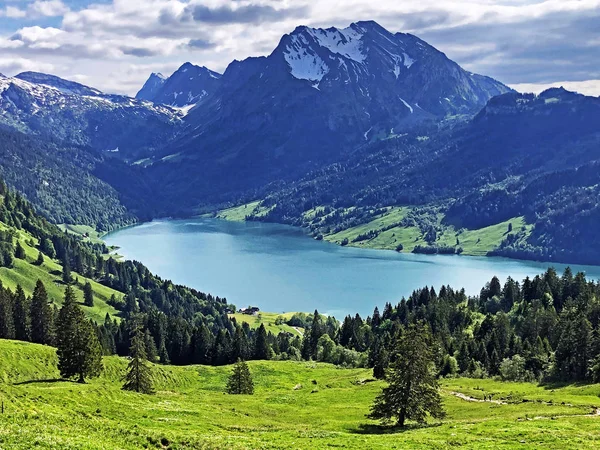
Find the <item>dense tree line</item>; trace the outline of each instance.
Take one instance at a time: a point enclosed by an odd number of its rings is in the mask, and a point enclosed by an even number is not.
[[[252,220],[286,223],[308,228],[316,238],[375,220],[383,207],[408,206],[415,209],[411,222],[396,224],[400,226],[419,226],[424,240],[431,244],[431,227],[478,228],[500,223],[524,215],[529,224],[535,225],[531,233],[511,233],[495,254],[519,258],[587,264],[600,264],[600,239],[596,230],[599,217],[598,123],[596,118],[600,109],[599,100],[559,90],[551,90],[539,97],[516,94],[509,94],[492,99],[489,106],[470,122],[434,129],[422,129],[359,148],[343,160],[311,172],[296,180],[285,180],[255,192],[253,198],[264,198],[262,205],[271,209],[265,214],[249,214]],[[442,223],[430,220],[432,208],[445,217]],[[370,239],[371,235],[363,234],[359,240]]]
[[[118,172],[123,172],[118,161],[107,161],[103,156],[88,148],[82,148],[48,139],[43,139],[0,128],[0,176],[12,187],[23,193],[35,206],[36,210],[44,215],[50,222],[88,225],[100,231],[108,231],[114,228],[134,223],[137,218],[125,208],[124,203],[130,204],[126,195],[120,194],[101,178],[105,173],[104,167],[108,164]],[[118,174],[129,180],[132,190],[137,188],[136,177],[133,169],[127,174]]]
[[[110,303],[118,309],[120,318],[106,316],[104,323],[91,325],[102,353],[126,356],[143,341],[147,359],[153,362],[180,364],[230,364],[238,360],[265,359],[317,360],[344,366],[370,366],[377,377],[383,377],[394,358],[394,343],[398,335],[411,324],[422,322],[428,326],[440,351],[435,354],[439,375],[500,376],[509,379],[539,380],[546,378],[589,381],[600,380],[600,285],[586,279],[583,273],[573,274],[569,268],[561,276],[552,269],[541,275],[518,282],[510,278],[503,282],[494,277],[475,298],[446,286],[437,291],[432,288],[420,289],[394,306],[386,304],[382,312],[376,309],[371,317],[347,316],[340,325],[334,318],[323,317],[316,310],[313,315],[297,314],[286,322],[292,326],[305,326],[304,337],[283,333],[276,336],[266,331],[264,325],[254,329],[229,318],[226,312],[233,308],[227,301],[159,278],[138,262],[121,262],[107,256],[105,245],[83,242],[80,238],[63,232],[36,214],[32,206],[19,195],[1,185],[0,219],[9,229],[5,237],[13,246],[10,253],[17,257],[18,251],[10,230],[25,230],[37,239],[39,253],[44,257],[61,261],[63,265],[63,281],[69,290],[78,273],[121,292],[123,296],[111,298]],[[19,285],[12,291],[0,286],[0,337],[56,345],[63,339],[56,324],[60,319],[59,311],[50,302],[44,285],[39,280],[30,299]],[[93,292],[87,284],[82,286],[87,307],[93,304]],[[133,329],[144,330],[136,335],[136,342],[132,342]]]

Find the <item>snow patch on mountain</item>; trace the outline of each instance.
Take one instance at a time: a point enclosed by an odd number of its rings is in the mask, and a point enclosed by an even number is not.
[[[399,98],[400,101],[409,109],[411,114],[414,112],[413,107],[404,100],[405,99]]]
[[[326,48],[333,53],[337,54],[358,62],[365,62],[366,56],[363,51],[363,44],[362,40],[363,34],[351,27],[339,30],[335,28],[323,29],[307,28],[306,30],[321,46]]]
[[[404,52],[403,55],[403,64],[406,68],[410,68],[415,62],[415,60],[411,58],[408,54]]]
[[[321,81],[324,76],[330,71],[329,67],[322,58],[309,48],[305,35],[292,35],[290,41],[292,42],[287,47],[284,53],[285,60],[291,68],[291,73],[295,78],[312,81]]]

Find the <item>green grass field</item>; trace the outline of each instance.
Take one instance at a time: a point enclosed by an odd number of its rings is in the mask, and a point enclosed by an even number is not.
[[[250,203],[227,209],[219,211],[216,215],[216,217],[222,219],[232,221],[236,221],[240,222],[245,220],[247,215],[253,214],[257,217],[260,217],[268,213],[271,208],[268,208],[260,206],[260,201],[256,201]]]
[[[38,255],[38,250],[27,243],[32,239],[37,246],[36,240],[26,232],[19,231],[19,240],[26,253],[26,260],[14,259],[14,268],[0,268],[0,279],[4,285],[14,291],[17,285],[21,285],[26,295],[30,296],[35,288],[36,281],[40,279],[44,284],[51,300],[58,305],[62,304],[65,286],[62,280],[62,266],[45,256],[43,265],[39,266],[33,264]],[[78,282],[74,287],[75,293],[79,301],[83,303],[83,287],[86,281],[90,281],[94,294],[94,307],[81,306],[88,316],[99,323],[103,323],[106,313],[116,318],[118,311],[107,303],[113,293],[117,299],[123,298],[123,293],[119,292],[88,279],[72,271],[73,278],[77,278]],[[0,228],[6,228],[4,224],[0,224]]]
[[[381,232],[374,238],[357,242],[353,242],[358,236],[373,231],[378,231],[398,223],[404,219],[411,210],[411,207],[400,207],[395,206],[387,208],[387,212],[376,217],[369,222],[334,233],[323,235],[324,240],[341,245],[347,238],[348,246],[364,248],[395,250],[402,243],[404,253],[411,253],[416,246],[428,246],[422,231],[416,226],[403,227],[397,226]],[[455,247],[458,239],[459,245],[463,250],[463,255],[472,256],[484,256],[496,249],[507,236],[509,223],[513,226],[514,233],[524,230],[524,239],[531,234],[533,226],[525,222],[525,217],[518,217],[480,229],[464,229],[458,230],[451,226],[441,224],[445,216],[441,212],[436,217],[437,225],[444,230],[438,236],[436,245]],[[246,216],[254,212],[259,216],[266,214],[269,209],[259,206],[260,202],[256,201],[251,203],[217,212],[216,217],[226,220],[235,221],[244,221]],[[324,206],[319,206],[305,212],[302,217],[309,222],[315,218],[316,213],[324,210]],[[353,207],[346,210],[351,211]]]
[[[355,238],[370,231],[377,231],[401,221],[411,209],[403,207],[391,207],[386,213],[365,224],[350,228],[337,233],[324,236],[324,240],[340,244],[347,238],[349,246],[364,248],[384,249],[395,250],[399,244],[403,244],[403,252],[410,253],[417,246],[428,246],[419,227],[394,227],[378,234],[375,238],[357,242],[352,242]],[[532,232],[532,226],[527,224],[523,217],[517,217],[498,224],[479,229],[470,230],[466,229],[457,230],[451,226],[443,226],[443,232],[438,235],[436,245],[455,247],[458,239],[459,245],[463,250],[463,255],[474,256],[484,256],[497,248],[502,241],[507,236],[509,223],[513,226],[514,234],[524,228],[526,236]],[[438,214],[438,225],[442,224],[443,214]]]
[[[442,381],[442,392],[448,416],[442,422],[435,421],[422,428],[412,426],[402,430],[382,427],[365,418],[373,399],[383,385],[380,381],[370,382],[370,369],[338,369],[331,365],[300,362],[250,362],[256,388],[254,396],[231,396],[223,393],[231,367],[153,367],[157,395],[150,396],[120,391],[126,360],[115,357],[104,358],[105,371],[102,377],[84,385],[58,381],[55,351],[48,347],[11,341],[0,341],[0,398],[6,409],[0,416],[0,449],[138,449],[142,448],[175,449],[313,449],[336,448],[377,449],[594,449],[600,447],[600,416],[592,414],[600,403],[600,385],[547,387],[524,383],[503,383],[491,380],[451,379]],[[497,403],[478,401],[485,394],[492,394]]]
[[[284,313],[280,314],[276,313],[261,312],[254,316],[238,313],[229,315],[230,318],[235,318],[238,323],[243,323],[245,322],[249,324],[251,328],[258,328],[262,324],[264,324],[266,331],[277,335],[281,332],[287,332],[296,335],[302,336],[303,332],[302,328],[295,328],[285,324],[275,324],[276,320],[280,317],[287,321],[296,313]]]
[[[62,230],[80,236],[88,235],[87,239],[92,242],[101,243],[103,234],[96,231],[96,229],[90,226],[82,225],[65,224],[61,224],[57,226]]]

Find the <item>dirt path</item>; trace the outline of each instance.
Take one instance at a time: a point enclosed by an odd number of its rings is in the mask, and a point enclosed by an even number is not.
[[[525,420],[530,420],[553,419],[561,418],[584,417],[600,417],[600,408],[595,408],[591,413],[587,414],[579,414],[565,415],[543,416],[536,416],[531,419],[518,419],[522,421]]]
[[[486,403],[492,403],[501,405],[505,405],[508,403],[497,400],[484,400],[468,396],[464,394],[458,392],[450,391],[449,394],[453,395],[463,400],[471,402]]]
[[[593,408],[592,412],[587,414],[570,414],[542,416],[536,416],[531,418],[519,419],[519,421],[530,420],[555,419],[559,418],[582,417],[600,417],[600,408],[594,407]],[[484,403],[492,403],[500,405],[507,405],[507,403],[499,400],[484,400],[472,397],[462,393],[452,391],[448,391],[448,393],[457,397],[463,400],[471,402]],[[551,405],[548,403],[542,403],[546,405]],[[572,404],[567,406],[573,406]]]

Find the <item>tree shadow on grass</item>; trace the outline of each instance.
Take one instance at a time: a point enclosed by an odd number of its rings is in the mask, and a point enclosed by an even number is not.
[[[60,378],[57,378],[53,379],[48,379],[30,380],[19,382],[13,383],[15,386],[32,384],[41,383],[53,383],[66,382],[70,382],[70,380],[68,380]]]
[[[374,435],[389,434],[398,434],[419,429],[432,428],[438,427],[442,425],[441,423],[433,423],[431,424],[409,424],[402,427],[395,425],[383,425],[365,424],[361,424],[355,429],[351,429],[350,432],[356,434]]]
[[[538,386],[543,388],[546,390],[550,390],[559,389],[567,387],[585,387],[591,385],[592,383],[580,381],[546,381],[538,384]]]

